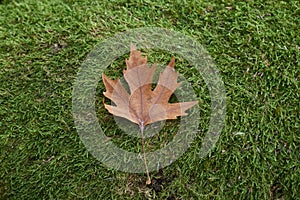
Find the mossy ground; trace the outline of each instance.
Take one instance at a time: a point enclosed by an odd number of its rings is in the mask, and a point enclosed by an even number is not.
[[[3,0],[0,5],[0,138],[0,199],[195,199],[300,199],[300,127],[299,123],[300,103],[300,91],[299,86],[300,72],[299,1],[225,1],[221,0],[187,1],[124,1],[57,1],[40,1],[28,0],[11,1]],[[145,186],[145,175],[125,173],[106,168],[87,152],[76,131],[72,115],[72,85],[82,62],[97,43],[119,32],[146,26],[161,27],[174,30],[192,37],[204,46],[213,58],[224,82],[227,94],[227,110],[226,125],[214,150],[205,158],[199,159],[200,136],[183,156],[170,166],[158,172],[152,173],[153,185]],[[201,76],[186,71],[186,75],[197,92],[206,92],[205,86],[201,87]],[[105,117],[108,134],[113,134],[119,130],[110,114],[100,109],[100,115]],[[171,59],[155,52],[148,58],[166,63]],[[204,116],[203,121],[199,122],[201,131],[208,129]],[[125,139],[121,145],[136,148]],[[116,64],[112,69],[121,74],[122,70]],[[185,67],[183,60],[179,66],[183,75]],[[166,133],[172,132],[171,126],[165,126]],[[206,106],[201,113],[206,117]],[[100,84],[99,91],[105,90]],[[237,132],[245,133],[240,136]]]

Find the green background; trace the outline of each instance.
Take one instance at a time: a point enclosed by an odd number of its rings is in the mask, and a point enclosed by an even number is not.
[[[298,1],[207,1],[57,1],[7,1],[0,2],[0,164],[0,199],[300,199],[300,126],[299,82],[300,76],[299,61],[300,49],[299,24],[300,13]],[[89,154],[77,134],[72,117],[72,86],[81,63],[97,43],[120,32],[145,26],[171,29],[192,37],[204,46],[213,58],[225,84],[227,99],[227,111],[226,124],[215,149],[202,160],[198,156],[201,140],[200,134],[191,147],[181,158],[165,169],[152,173],[153,185],[145,186],[145,175],[119,172],[105,167]],[[179,57],[178,68],[188,79],[199,94],[199,99],[203,119],[200,123],[200,133],[205,133],[209,111],[207,98],[201,96],[206,90],[200,75],[189,69]],[[119,128],[115,125],[113,117],[100,106],[99,113],[106,125],[108,135],[116,135],[121,147],[133,148],[129,138],[118,136]],[[167,63],[171,56],[160,52],[148,53],[149,60]],[[120,77],[123,68],[124,58],[111,65],[110,76]],[[167,139],[166,135],[172,134],[173,122],[168,122],[163,135],[155,139]],[[99,84],[99,92],[104,91],[103,85]],[[103,96],[98,97],[100,104]]]

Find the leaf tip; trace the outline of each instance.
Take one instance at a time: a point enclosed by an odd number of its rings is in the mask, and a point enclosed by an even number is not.
[[[168,66],[174,68],[175,64],[175,59],[176,58],[172,57],[170,63],[169,62]]]
[[[130,43],[130,51],[132,51],[136,50],[136,48],[133,43]]]

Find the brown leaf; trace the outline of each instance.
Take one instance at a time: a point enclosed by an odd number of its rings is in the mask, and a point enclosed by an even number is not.
[[[168,103],[169,99],[174,92],[181,84],[177,82],[178,76],[174,68],[175,60],[173,57],[165,70],[160,75],[156,88],[152,92],[152,80],[156,67],[155,63],[151,68],[147,65],[147,57],[142,57],[141,52],[137,50],[132,44],[129,60],[126,60],[127,69],[123,71],[125,79],[129,86],[130,94],[125,90],[121,83],[120,79],[112,80],[103,74],[102,73],[102,78],[107,91],[103,94],[108,98],[114,102],[115,106],[105,104],[105,108],[114,115],[125,118],[137,124],[142,127],[155,122],[170,119],[175,119],[179,116],[187,115],[185,111],[198,103],[197,101],[174,103]]]
[[[198,103],[197,101],[174,103],[170,103],[168,102],[171,96],[180,85],[181,84],[177,82],[178,76],[174,68],[175,64],[175,60],[173,57],[165,70],[160,75],[157,85],[152,92],[152,80],[156,67],[155,63],[152,67],[148,66],[146,57],[142,57],[141,53],[132,45],[129,59],[126,61],[127,69],[123,71],[124,76],[130,90],[130,95],[122,85],[120,79],[114,80],[109,79],[105,74],[102,74],[102,78],[107,91],[103,94],[108,98],[114,102],[115,106],[104,104],[107,110],[114,115],[125,118],[139,125],[142,137],[142,144],[143,158],[147,175],[147,179],[146,183],[147,185],[151,184],[145,151],[144,130],[145,126],[152,123],[168,119],[175,119],[179,116],[187,115],[185,111]]]

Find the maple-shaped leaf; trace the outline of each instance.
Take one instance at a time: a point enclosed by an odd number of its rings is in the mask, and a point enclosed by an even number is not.
[[[102,74],[102,78],[106,89],[105,96],[114,102],[115,106],[105,104],[105,108],[113,115],[125,118],[139,125],[140,128],[144,128],[147,125],[159,121],[170,119],[175,119],[179,116],[187,115],[185,111],[198,103],[197,101],[174,103],[168,103],[169,99],[176,89],[181,84],[177,82],[178,76],[174,68],[175,60],[173,57],[168,65],[160,75],[157,85],[153,91],[152,88],[152,81],[156,68],[155,64],[151,67],[148,66],[147,57],[142,57],[141,52],[136,49],[132,44],[131,46],[130,51],[130,56],[128,60],[126,60],[127,69],[123,71],[124,76],[130,90],[130,95],[122,85],[120,79],[114,80],[109,79],[105,74]]]
[[[149,174],[144,145],[144,127],[149,124],[168,119],[175,119],[179,116],[187,115],[185,111],[198,103],[197,101],[174,103],[170,103],[168,102],[171,96],[181,83],[177,83],[178,75],[174,70],[175,60],[173,57],[168,65],[160,75],[158,82],[154,90],[152,90],[152,81],[156,68],[155,64],[151,67],[148,66],[147,57],[142,57],[141,52],[136,49],[132,44],[130,50],[130,56],[128,60],[126,60],[127,69],[123,71],[124,76],[130,90],[130,95],[122,85],[120,79],[114,80],[110,79],[102,73],[102,77],[106,90],[103,94],[112,101],[116,105],[110,105],[104,104],[107,110],[114,115],[125,118],[139,125],[142,137],[142,149],[144,157],[144,162],[147,175],[147,179],[146,184],[150,184],[151,180]]]

